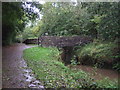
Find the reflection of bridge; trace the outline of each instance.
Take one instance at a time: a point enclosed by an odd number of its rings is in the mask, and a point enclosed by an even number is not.
[[[47,47],[50,46],[54,46],[60,48],[62,48],[63,52],[61,57],[66,63],[70,63],[70,59],[72,58],[73,54],[73,50],[74,46],[79,46],[84,45],[88,43],[92,42],[92,38],[83,36],[75,36],[71,37],[63,36],[42,36],[37,39],[30,39],[29,41],[29,39],[24,42],[27,43],[31,44],[30,43],[32,44],[33,43],[37,44],[38,42],[38,46],[39,45]]]

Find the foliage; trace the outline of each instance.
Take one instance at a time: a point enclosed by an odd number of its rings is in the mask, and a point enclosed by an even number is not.
[[[2,33],[4,37],[3,38],[3,44],[7,43],[5,44],[11,43],[13,38],[14,38],[14,35],[16,34],[15,31],[16,33],[15,28],[17,30],[22,28],[20,27],[24,25],[23,21],[20,20],[21,16],[23,13],[21,10],[20,5],[21,7],[21,3],[2,3],[2,12],[3,10],[2,15],[2,26],[3,32]]]
[[[73,59],[71,61],[71,65],[77,65],[79,63]]]
[[[31,39],[38,38],[39,37],[41,33],[40,34],[41,28],[40,30],[41,21],[37,20],[33,22],[30,23],[33,25],[27,26],[25,27],[21,33],[20,31],[16,37],[17,40],[23,42],[27,39]]]
[[[116,56],[114,50],[117,46],[115,43],[109,42],[94,41],[93,43],[87,44],[87,45],[82,47],[82,48],[77,50],[76,53],[78,57],[80,62],[86,62],[86,60],[90,60],[88,61],[91,62],[93,64],[99,63],[97,64],[100,65],[105,63],[103,62],[113,62],[114,60],[114,58],[112,57]]]
[[[40,32],[41,28],[40,30],[41,21],[36,21],[33,23],[31,23],[35,25],[31,27],[31,26],[26,27],[22,33],[23,37],[24,40],[30,38],[39,37],[40,36]]]
[[[119,72],[120,72],[120,62],[118,62],[114,64],[113,67],[113,68]]]
[[[76,60],[76,55],[73,55],[72,59],[71,60],[71,65],[77,65],[81,63]]]
[[[82,32],[87,31],[84,28],[86,24],[85,25],[85,21],[88,21],[89,15],[89,13],[88,15],[85,9],[81,9],[81,6],[77,5],[79,6],[74,6],[73,3],[69,2],[70,3],[46,3],[43,7],[43,11],[42,9],[43,15],[42,21],[43,23],[41,27],[41,28],[43,32],[43,35],[45,35],[45,33],[48,33],[48,35],[52,35],[65,36],[78,35],[85,34]]]
[[[3,32],[2,30],[3,38],[2,38],[3,40],[2,41],[3,45],[6,45],[11,43],[15,41],[15,36],[16,38],[17,33],[21,33],[23,30],[25,26],[29,20],[33,20],[37,17],[37,13],[33,10],[30,8],[26,7],[25,8],[26,4],[22,2],[3,2],[2,5],[2,28]],[[32,3],[30,7],[35,7],[35,4]]]
[[[109,78],[105,78],[102,80],[96,81],[99,82],[98,86],[102,88],[114,88],[114,85],[111,83],[114,81],[109,80]],[[115,80],[114,82],[117,83]],[[116,85],[117,87],[117,84]]]
[[[120,19],[119,16],[119,7],[120,2],[80,2],[78,0],[76,4],[71,2],[48,2],[43,5],[40,4],[36,2],[24,2],[26,3],[18,2],[14,3],[10,2],[4,2],[3,5],[2,9],[3,13],[2,14],[3,18],[2,22],[3,26],[3,33],[4,37],[3,38],[3,42],[4,44],[8,42],[9,43],[13,41],[16,35],[16,32],[23,31],[23,29],[25,25],[29,20],[33,21],[38,15],[38,14],[33,8],[35,7],[39,9],[42,9],[41,13],[43,16],[39,23],[36,25],[35,26],[32,22],[34,29],[33,27],[33,32],[32,32],[34,36],[47,35],[69,36],[78,35],[86,35],[90,36],[94,38],[105,40],[112,40],[119,39],[120,33],[119,34],[120,31],[118,21]],[[30,8],[27,7],[27,4],[31,5],[30,6]]]
[[[104,40],[114,40],[118,38],[119,38],[120,31],[118,21],[120,19],[119,16],[119,10],[120,2],[98,2],[94,3],[94,2],[89,3],[85,3],[83,2],[82,4],[83,8],[86,8],[88,12],[89,13],[90,13],[92,19],[91,19],[93,23],[92,26],[94,26],[94,30],[96,30],[97,37]],[[96,25],[93,25],[94,24]]]
[[[103,40],[112,40],[119,39],[119,34],[120,31],[118,22],[119,18],[119,2],[85,2],[79,3],[79,0],[76,5],[74,3],[70,2],[65,3],[61,2],[51,3],[47,3],[43,5],[42,13],[43,15],[41,29],[41,33],[43,33],[43,35],[54,35],[63,36],[82,35],[87,35],[92,37],[95,38]]]
[[[106,88],[106,87],[113,88],[117,88],[117,81],[116,83],[112,82],[109,82],[109,84],[105,84],[106,85],[102,86],[103,84],[100,84],[89,77],[88,74],[80,70],[81,71],[79,71],[75,69],[71,69],[64,65],[62,62],[58,61],[60,52],[56,49],[58,48],[54,48],[48,47],[50,48],[40,47],[35,47],[31,48],[24,50],[24,56],[23,56],[26,61],[27,61],[28,65],[33,71],[35,74],[37,79],[41,79],[39,80],[44,84],[45,88]],[[104,81],[102,82],[104,83]],[[112,84],[112,87],[111,86]]]

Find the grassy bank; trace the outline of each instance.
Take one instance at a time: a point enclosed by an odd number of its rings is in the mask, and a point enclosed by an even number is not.
[[[31,48],[24,50],[24,58],[27,62],[28,66],[33,70],[33,73],[35,73],[37,79],[41,79],[40,80],[44,85],[47,88],[59,88],[63,87],[70,88],[115,88],[117,87],[117,83],[111,81],[107,79],[106,79],[99,81],[94,81],[94,79],[90,78],[88,74],[82,71],[83,70],[78,71],[75,69],[71,69],[66,66],[60,61],[59,62],[60,58],[59,53],[60,55],[60,53],[57,48],[53,48],[49,47],[50,48],[38,47],[35,47]]]
[[[78,56],[78,62],[80,62],[80,63],[89,65],[96,66],[100,68],[104,68],[104,67],[112,69],[114,68],[115,70],[120,71],[120,64],[118,60],[118,59],[120,56],[118,52],[118,44],[113,42],[105,42],[99,41],[95,41],[91,43],[79,48],[75,51],[77,56]]]

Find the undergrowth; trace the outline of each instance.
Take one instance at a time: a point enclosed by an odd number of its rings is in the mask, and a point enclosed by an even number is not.
[[[109,63],[113,64],[116,60],[115,56],[116,57],[118,57],[118,56],[115,49],[117,48],[117,44],[116,44],[112,42],[97,42],[93,41],[95,42],[86,45],[77,49],[76,54],[78,57],[78,61],[81,63],[85,63],[86,61],[89,65],[91,62],[91,65],[98,65],[98,67],[102,67],[104,64],[105,63]],[[115,63],[116,67],[117,67],[117,66]]]

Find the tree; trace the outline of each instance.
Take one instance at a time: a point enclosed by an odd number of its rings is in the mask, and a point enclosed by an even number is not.
[[[89,17],[89,16],[86,11],[85,9],[81,9],[81,5],[75,6],[73,3],[69,2],[71,3],[66,2],[68,3],[46,3],[43,7],[43,17],[42,21],[43,23],[41,27],[41,29],[42,29],[44,33],[42,34],[48,33],[49,35],[70,36],[75,35],[79,35],[84,34],[82,33],[86,30],[84,29],[86,24],[84,24],[86,20],[87,21]]]
[[[2,12],[3,10],[2,15],[2,36],[3,34],[2,40],[2,44],[5,45],[10,44],[15,41],[15,39],[17,32],[22,31],[23,31],[24,28],[27,22],[27,21],[32,20],[36,20],[34,19],[38,16],[36,12],[35,13],[33,9],[32,8],[32,7],[35,7],[35,3],[28,3],[32,6],[30,6],[31,8],[26,7],[25,8],[26,4],[27,3],[17,2],[12,3],[14,2],[3,2],[2,5]]]
[[[119,38],[120,31],[118,22],[119,18],[119,9],[120,3],[118,2],[82,2],[77,2],[77,4],[75,4],[71,2],[67,3],[69,2],[63,3],[64,2],[61,2],[57,3],[46,3],[43,7],[42,13],[43,15],[42,21],[43,23],[41,27],[43,34],[44,36],[47,32],[48,35],[55,35],[62,36],[60,35],[66,36],[81,35],[85,35],[90,36],[97,39],[108,40],[114,40]]]
[[[83,8],[86,8],[87,10],[91,15],[91,23],[94,23],[94,28],[96,31],[97,36],[99,39],[110,40],[114,40],[118,38],[119,38],[120,26],[119,28],[118,20],[120,19],[119,16],[119,9],[120,3],[118,2],[98,2],[94,3],[82,3]]]
[[[39,21],[30,22],[33,24],[29,26],[27,26],[25,27],[22,33],[21,31],[17,36],[19,40],[20,39],[21,40],[22,38],[22,42],[27,39],[32,38],[36,38],[40,36],[41,32],[40,25],[41,27],[42,22],[38,20]],[[22,37],[19,37],[20,36]]]

